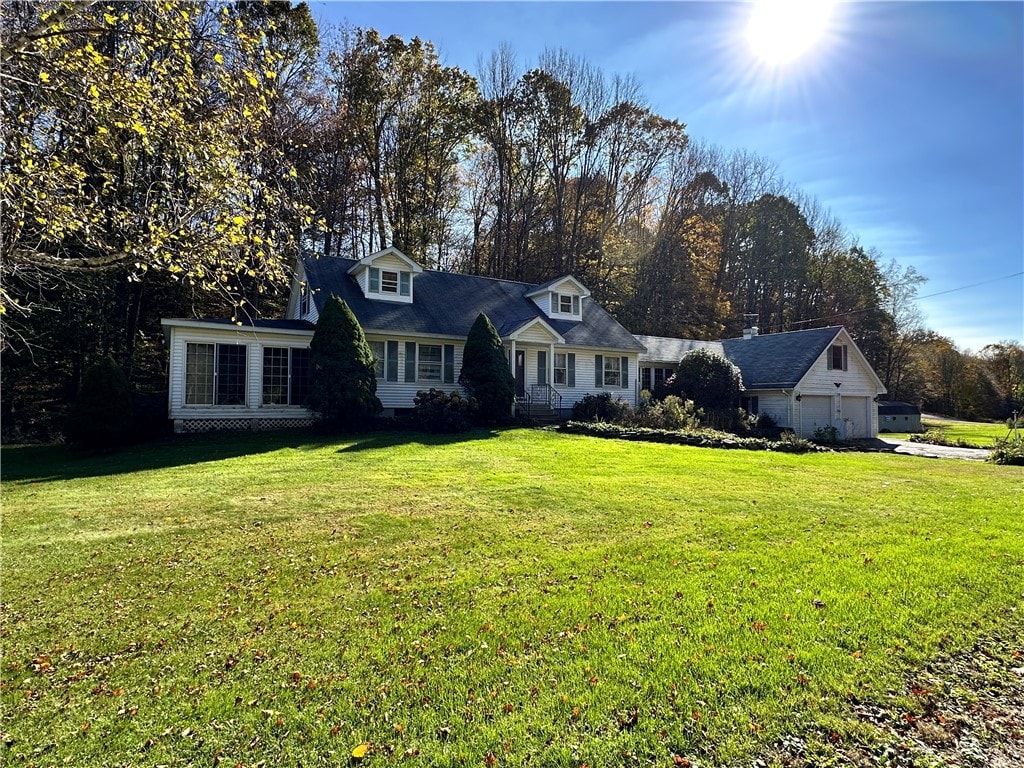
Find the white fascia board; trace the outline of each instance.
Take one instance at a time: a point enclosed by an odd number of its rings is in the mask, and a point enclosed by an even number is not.
[[[554,343],[565,345],[565,339],[553,328],[540,317],[528,321],[514,331],[507,335],[503,341],[506,339],[511,340],[517,340],[520,334],[538,325],[542,326],[546,332],[550,334]]]
[[[378,259],[385,256],[393,256],[403,261],[414,274],[418,274],[424,271],[422,267],[399,250],[393,247],[389,247],[369,255],[360,260],[348,270],[348,274],[355,274],[371,266]]]
[[[567,282],[571,282],[579,295],[583,298],[590,297],[592,293],[581,282],[571,275],[567,275],[548,282],[537,288],[525,294],[529,299],[541,295],[548,292],[555,292]]]
[[[280,335],[312,338],[314,329],[301,329],[258,327],[247,325],[228,325],[223,323],[189,319],[175,318],[167,318],[160,321],[165,333],[175,329],[189,329],[211,331],[237,335],[244,334],[256,338],[261,336]]]

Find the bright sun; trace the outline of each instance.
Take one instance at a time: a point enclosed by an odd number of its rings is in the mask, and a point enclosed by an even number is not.
[[[747,30],[747,37],[754,52],[766,65],[775,66],[787,64],[808,51],[826,32],[835,0],[755,0]]]

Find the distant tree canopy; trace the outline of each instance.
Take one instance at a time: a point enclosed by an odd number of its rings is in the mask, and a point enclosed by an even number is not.
[[[476,75],[445,65],[432,43],[354,27],[320,31],[304,3],[137,3],[48,0],[0,3],[0,109],[0,233],[4,427],[48,423],[74,396],[86,366],[111,353],[137,388],[158,390],[165,375],[160,316],[279,315],[299,248],[355,259],[394,244],[426,267],[535,283],[570,273],[587,285],[593,296],[632,332],[709,339],[738,335],[750,313],[765,333],[844,323],[893,395],[952,409],[999,413],[1021,399],[1009,351],[964,355],[971,393],[936,395],[933,346],[915,307],[919,274],[887,263],[812,199],[786,184],[769,161],[755,155],[691,142],[683,122],[654,113],[635,78],[609,75],[563,50],[547,50],[528,68],[507,45],[484,57]]]

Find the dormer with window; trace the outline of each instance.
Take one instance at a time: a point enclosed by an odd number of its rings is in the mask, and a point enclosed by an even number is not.
[[[553,319],[576,321],[582,320],[583,304],[585,299],[590,296],[590,291],[577,280],[571,276],[565,276],[541,285],[527,293],[527,297],[532,299],[547,316]]]
[[[367,299],[406,303],[413,303],[413,285],[415,276],[423,271],[421,267],[395,248],[391,247],[371,255],[357,262],[349,271],[359,285]]]

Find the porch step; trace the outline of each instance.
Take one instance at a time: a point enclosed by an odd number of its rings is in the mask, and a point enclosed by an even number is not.
[[[549,406],[545,404],[533,404],[519,403],[518,406],[519,413],[538,423],[549,424],[556,423],[561,420],[557,412]]]

